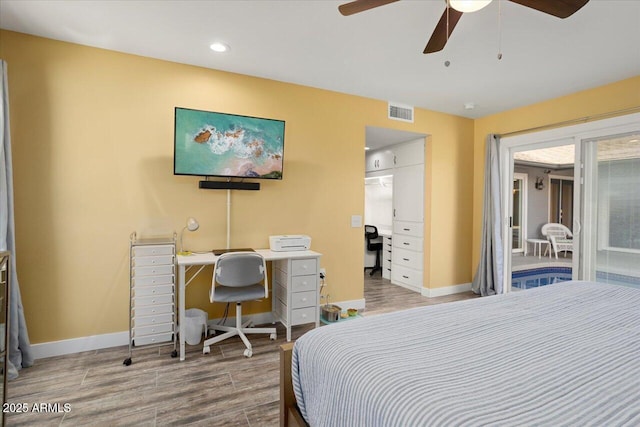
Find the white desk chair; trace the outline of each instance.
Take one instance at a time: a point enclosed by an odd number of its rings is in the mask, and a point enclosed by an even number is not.
[[[263,333],[270,334],[270,339],[275,340],[277,336],[275,328],[256,328],[250,327],[251,321],[242,323],[242,314],[241,305],[242,301],[257,300],[268,297],[268,281],[266,271],[266,262],[262,256],[254,252],[229,252],[219,256],[214,267],[210,297],[210,302],[236,302],[236,323],[234,327],[219,325],[210,326],[209,328],[225,332],[221,335],[205,340],[203,347],[203,354],[209,353],[211,345],[237,335],[241,338],[246,347],[244,354],[247,358],[252,356],[252,347],[245,334],[250,333]]]
[[[565,225],[557,223],[548,223],[543,225],[541,231],[544,236],[551,242],[551,246],[555,254],[555,258],[558,259],[558,252],[564,252],[565,258],[567,250],[573,252],[573,245],[572,232]]]

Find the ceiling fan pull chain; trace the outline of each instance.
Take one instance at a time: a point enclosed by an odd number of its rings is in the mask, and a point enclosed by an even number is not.
[[[502,51],[501,47],[502,37],[502,25],[501,12],[502,0],[498,0],[498,32],[499,30],[498,39],[498,52],[497,59],[500,60],[502,59]]]

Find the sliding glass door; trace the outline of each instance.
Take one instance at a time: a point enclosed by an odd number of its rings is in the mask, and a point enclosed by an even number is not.
[[[517,152],[545,150],[550,156],[545,159],[520,158],[520,162],[528,162],[531,180],[535,177],[534,198],[549,189],[549,222],[563,223],[572,231],[571,254],[571,277],[575,280],[607,282],[640,287],[640,191],[640,113],[626,115],[508,137],[500,139],[500,158],[503,250],[505,256],[502,268],[504,275],[504,290],[511,291],[512,258],[513,240],[516,234],[512,227],[514,179],[514,157]],[[544,240],[539,234],[540,218],[534,218],[536,210],[530,191],[528,210],[528,241]],[[556,159],[561,155],[558,151],[563,145],[574,149],[572,156],[556,167],[550,166],[549,158]],[[557,262],[555,257],[548,263],[554,267],[564,256],[560,255]],[[551,207],[551,199],[555,200],[555,207]],[[566,170],[570,163],[573,167],[571,171]]]
[[[627,134],[617,135],[585,141],[584,145],[585,195],[584,204],[585,225],[591,232],[585,234],[584,279],[640,287],[640,219],[640,132]]]

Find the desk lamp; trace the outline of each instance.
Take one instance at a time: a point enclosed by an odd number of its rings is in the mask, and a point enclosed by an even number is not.
[[[199,228],[199,224],[195,218],[191,217],[187,220],[186,226],[182,229],[182,230],[180,234],[180,250],[177,255],[191,255],[191,251],[185,251],[183,245],[183,235],[186,229],[187,230],[191,231],[195,231]]]

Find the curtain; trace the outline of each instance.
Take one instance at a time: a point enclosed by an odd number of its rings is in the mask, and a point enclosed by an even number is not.
[[[2,83],[0,87],[2,102],[0,106],[0,137],[3,141],[0,145],[0,250],[6,250],[11,252],[10,262],[9,315],[9,330],[8,351],[9,360],[7,376],[10,380],[18,377],[18,370],[24,367],[29,367],[34,363],[24,315],[16,270],[15,234],[13,204],[13,187],[9,114],[9,105],[7,71],[7,63],[0,59],[0,68],[2,72]]]
[[[501,215],[501,208],[499,154],[499,137],[495,135],[488,135],[486,143],[485,177],[484,182],[484,197],[483,216],[480,260],[472,284],[472,291],[482,296],[495,295],[503,292],[503,266],[504,262],[502,236]]]

